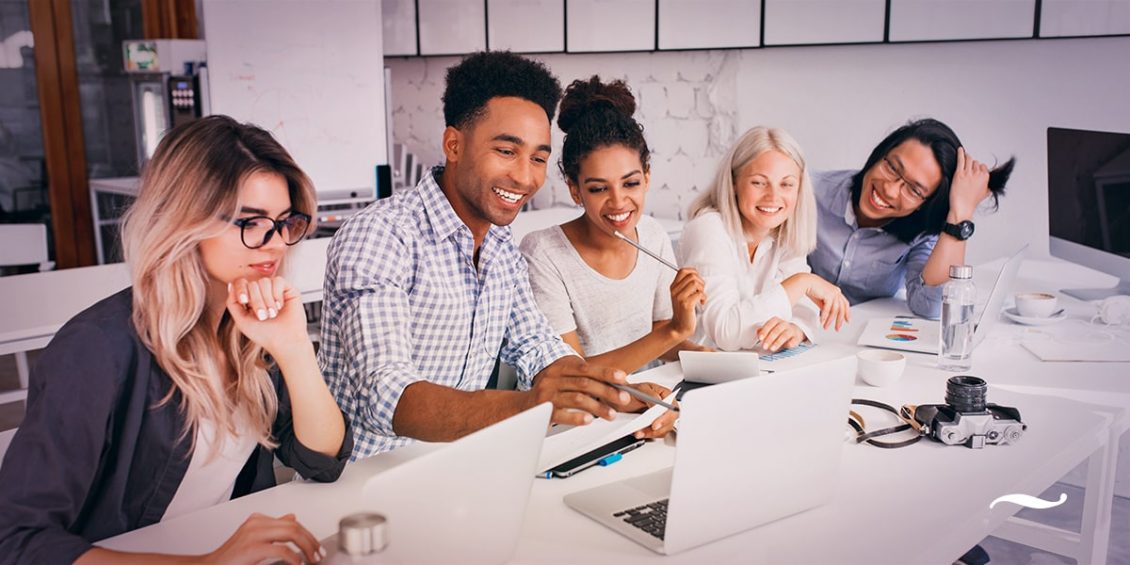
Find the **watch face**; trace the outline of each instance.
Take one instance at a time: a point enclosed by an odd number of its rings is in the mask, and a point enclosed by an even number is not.
[[[967,239],[973,235],[974,229],[974,224],[969,221],[964,221],[959,224],[960,226],[960,231],[962,239]]]
[[[945,224],[945,231],[949,234],[961,240],[965,240],[971,237],[974,231],[974,226],[973,222],[967,220],[957,223],[959,224]]]

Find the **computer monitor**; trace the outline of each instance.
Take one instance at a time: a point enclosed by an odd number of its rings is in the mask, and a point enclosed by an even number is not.
[[[1119,278],[1119,284],[1112,288],[1098,289],[1063,289],[1064,293],[1085,300],[1098,300],[1117,294],[1130,294],[1130,134],[1080,130],[1051,127],[1047,131],[1049,227],[1051,255],[1111,274]]]

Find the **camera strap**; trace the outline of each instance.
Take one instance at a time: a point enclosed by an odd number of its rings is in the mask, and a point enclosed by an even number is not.
[[[913,419],[914,406],[910,405],[903,406],[901,410],[897,410],[892,406],[881,402],[865,399],[852,399],[852,404],[878,408],[892,413],[903,423],[895,426],[870,431],[866,431],[865,424],[861,415],[854,411],[849,411],[848,423],[856,432],[855,443],[861,443],[866,442],[877,447],[890,449],[904,447],[918,442],[922,437],[922,427]],[[875,438],[914,429],[917,435],[909,439],[895,442],[887,441],[881,441]]]

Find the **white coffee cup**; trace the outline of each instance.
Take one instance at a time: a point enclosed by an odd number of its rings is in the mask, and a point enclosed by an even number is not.
[[[873,386],[880,387],[895,383],[904,372],[906,364],[906,357],[902,354],[894,351],[875,349],[866,349],[857,353],[857,373],[865,382]]]
[[[1038,292],[1028,292],[1015,294],[1016,309],[1020,316],[1040,318],[1045,318],[1050,316],[1057,311],[1057,298],[1054,294]]]

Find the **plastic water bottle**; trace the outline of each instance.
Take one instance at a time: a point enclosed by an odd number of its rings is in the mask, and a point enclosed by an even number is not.
[[[943,287],[941,318],[941,334],[939,348],[938,365],[943,370],[959,372],[971,370],[972,365],[971,357],[974,327],[974,307],[976,299],[976,291],[972,278],[972,267],[968,265],[951,265],[949,273],[950,279]]]

